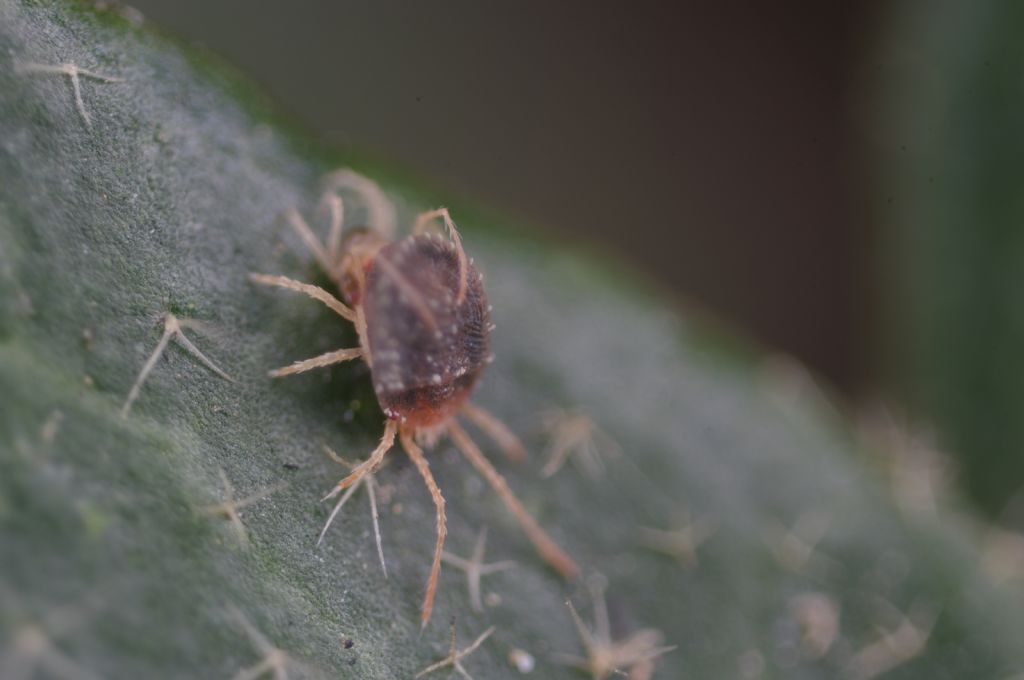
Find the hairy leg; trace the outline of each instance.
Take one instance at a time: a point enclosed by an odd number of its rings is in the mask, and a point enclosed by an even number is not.
[[[500,447],[507,458],[517,463],[525,461],[527,457],[527,452],[518,437],[499,419],[491,413],[480,407],[467,402],[462,408],[462,412],[469,420],[486,434]]]
[[[268,373],[272,377],[281,377],[335,364],[361,357],[364,354],[360,348],[349,348],[329,352],[306,360],[297,361],[289,366],[273,370]]]
[[[321,205],[325,206],[329,213],[330,220],[326,246],[327,254],[331,263],[335,266],[340,262],[341,254],[341,239],[344,220],[344,204],[341,198],[333,193],[325,193],[321,199]],[[328,275],[333,276],[332,272],[328,271]]]
[[[418,234],[424,232],[432,219],[441,218],[456,249],[459,261],[459,285],[456,303],[460,304],[464,300],[468,284],[468,266],[467,257],[463,248],[460,236],[447,208],[443,207],[421,213],[414,222],[413,233]]]
[[[368,227],[389,238],[394,237],[396,229],[396,216],[394,207],[376,182],[349,169],[342,169],[328,174],[324,180],[326,192],[335,193],[342,189],[346,189],[359,196],[365,205],[368,213]]]
[[[458,449],[495,490],[518,521],[538,552],[545,561],[566,578],[576,577],[580,571],[578,566],[546,533],[525,509],[509,487],[505,480],[490,463],[461,426],[453,420],[448,427],[448,433]]]
[[[404,449],[417,468],[425,483],[435,504],[437,516],[437,536],[433,561],[422,608],[421,619],[421,626],[425,627],[431,617],[436,590],[446,532],[445,501],[429,469],[429,465],[422,450],[415,442],[411,431],[403,430],[401,434],[401,441]]]
[[[313,254],[318,263],[324,271],[330,275],[332,270],[332,261],[329,256],[327,251],[313,232],[299,212],[294,208],[289,208],[285,213],[285,217],[289,224],[307,247]]]
[[[312,298],[321,302],[340,316],[354,323],[356,322],[356,312],[319,286],[304,283],[282,276],[252,273],[248,276],[252,281],[259,284],[284,288],[303,293]]]
[[[368,459],[359,465],[347,476],[340,481],[322,500],[328,500],[358,481],[376,468],[393,445],[398,426],[396,421],[388,420],[378,447],[373,451]]]

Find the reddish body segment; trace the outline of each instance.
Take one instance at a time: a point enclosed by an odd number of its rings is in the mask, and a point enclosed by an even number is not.
[[[458,254],[451,242],[429,233],[405,238],[381,248],[370,263],[361,295],[375,391],[382,410],[390,418],[412,427],[430,427],[444,422],[456,412],[468,398],[490,357],[490,313],[480,276],[472,264],[468,265],[466,291],[460,303],[457,298],[460,274]]]

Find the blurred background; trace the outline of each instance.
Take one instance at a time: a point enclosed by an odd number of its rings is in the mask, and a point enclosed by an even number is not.
[[[790,354],[808,366],[856,412],[884,412],[912,448],[942,452],[956,460],[956,482],[982,511],[1004,524],[1024,529],[1024,413],[1024,310],[1024,199],[1019,182],[1024,154],[1024,4],[992,1],[790,2],[571,3],[450,1],[435,3],[304,0],[258,3],[237,0],[131,0],[134,8],[187,41],[204,45],[256,79],[286,110],[329,144],[366,153],[419,174],[450,196],[467,196],[550,233],[565,244],[593,243],[645,272],[683,308],[707,311],[773,350]]]

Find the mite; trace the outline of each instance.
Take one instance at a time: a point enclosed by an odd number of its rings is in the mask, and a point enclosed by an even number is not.
[[[580,573],[574,561],[559,548],[522,506],[505,481],[461,426],[458,419],[465,418],[491,437],[511,460],[521,460],[526,454],[517,437],[502,422],[468,400],[486,365],[491,362],[490,333],[493,327],[481,276],[465,253],[458,231],[446,208],[420,213],[407,237],[395,239],[394,208],[374,182],[348,169],[329,174],[322,204],[331,212],[330,229],[325,243],[320,241],[295,209],[286,213],[287,219],[340,292],[344,302],[321,288],[280,276],[251,274],[256,283],[298,291],[316,299],[356,326],[360,347],[337,350],[270,372],[274,378],[360,358],[370,367],[375,394],[386,418],[381,442],[368,458],[334,486],[324,500],[328,500],[376,469],[397,438],[426,484],[436,508],[437,536],[432,566],[422,606],[421,623],[425,627],[432,613],[446,532],[445,501],[431,473],[424,451],[445,435],[500,496],[544,560],[567,579]],[[343,189],[356,193],[366,204],[369,226],[343,231],[344,205],[338,192]],[[437,219],[442,220],[447,238],[430,228]]]

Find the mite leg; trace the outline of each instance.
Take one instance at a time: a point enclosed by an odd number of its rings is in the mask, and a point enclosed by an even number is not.
[[[360,306],[356,308],[356,317],[354,323],[363,353],[364,359],[367,364],[372,366],[372,357],[370,352],[364,308]]]
[[[527,457],[527,452],[518,437],[500,420],[492,414],[484,409],[467,402],[462,408],[462,413],[475,425],[491,438],[501,449],[507,458],[517,463],[525,461]]]
[[[340,197],[332,193],[325,193],[321,199],[321,203],[328,210],[330,217],[329,229],[326,244],[327,255],[331,263],[336,267],[341,258],[341,239],[344,220],[344,203]],[[328,276],[333,276],[333,272],[327,271]]]
[[[344,205],[342,199],[333,193],[327,192],[321,197],[320,208],[329,211],[329,227],[327,241],[323,245],[296,208],[289,208],[284,215],[289,224],[312,253],[320,266],[329,277],[334,278],[341,256],[341,237],[344,218]]]
[[[273,370],[269,372],[270,376],[275,378],[307,371],[317,368],[324,367],[356,358],[360,357],[364,354],[360,348],[351,348],[332,351],[310,359],[295,362],[289,366]]]
[[[340,481],[322,500],[327,500],[332,498],[340,492],[360,480],[369,472],[373,471],[380,463],[393,445],[397,430],[397,421],[387,420],[380,443],[367,460],[360,464],[347,476]]]
[[[289,224],[312,253],[323,270],[330,275],[332,271],[332,261],[327,251],[313,232],[299,212],[294,208],[289,208],[285,213],[285,217]]]
[[[446,532],[445,501],[430,471],[428,463],[422,450],[414,441],[410,431],[404,429],[401,434],[401,440],[403,447],[423,478],[435,504],[437,516],[437,536],[433,561],[422,608],[421,619],[421,626],[425,627],[431,616],[436,590]]]
[[[519,522],[527,536],[545,561],[566,578],[576,577],[579,573],[579,567],[543,530],[515,496],[504,479],[484,456],[472,440],[457,422],[453,420],[448,427],[448,434],[459,450],[495,490],[509,509]]]
[[[252,273],[248,277],[254,282],[264,285],[281,287],[303,293],[312,298],[321,302],[340,316],[351,322],[356,323],[356,312],[323,289],[317,286],[296,281],[287,277]]]
[[[326,192],[336,193],[341,189],[347,189],[358,195],[365,205],[368,213],[368,226],[389,238],[393,238],[396,230],[396,216],[394,207],[376,182],[349,169],[342,169],[328,174],[324,181]]]
[[[462,245],[461,238],[447,208],[441,208],[424,212],[417,216],[413,228],[413,234],[423,233],[432,219],[441,218],[456,249],[459,261],[459,287],[456,299],[457,304],[461,304],[465,297],[468,281],[468,267],[467,258]]]
[[[426,325],[435,331],[438,327],[437,320],[419,289],[406,277],[400,269],[385,258],[379,258],[374,261],[374,265],[383,275],[387,276],[405,298],[407,302]]]

